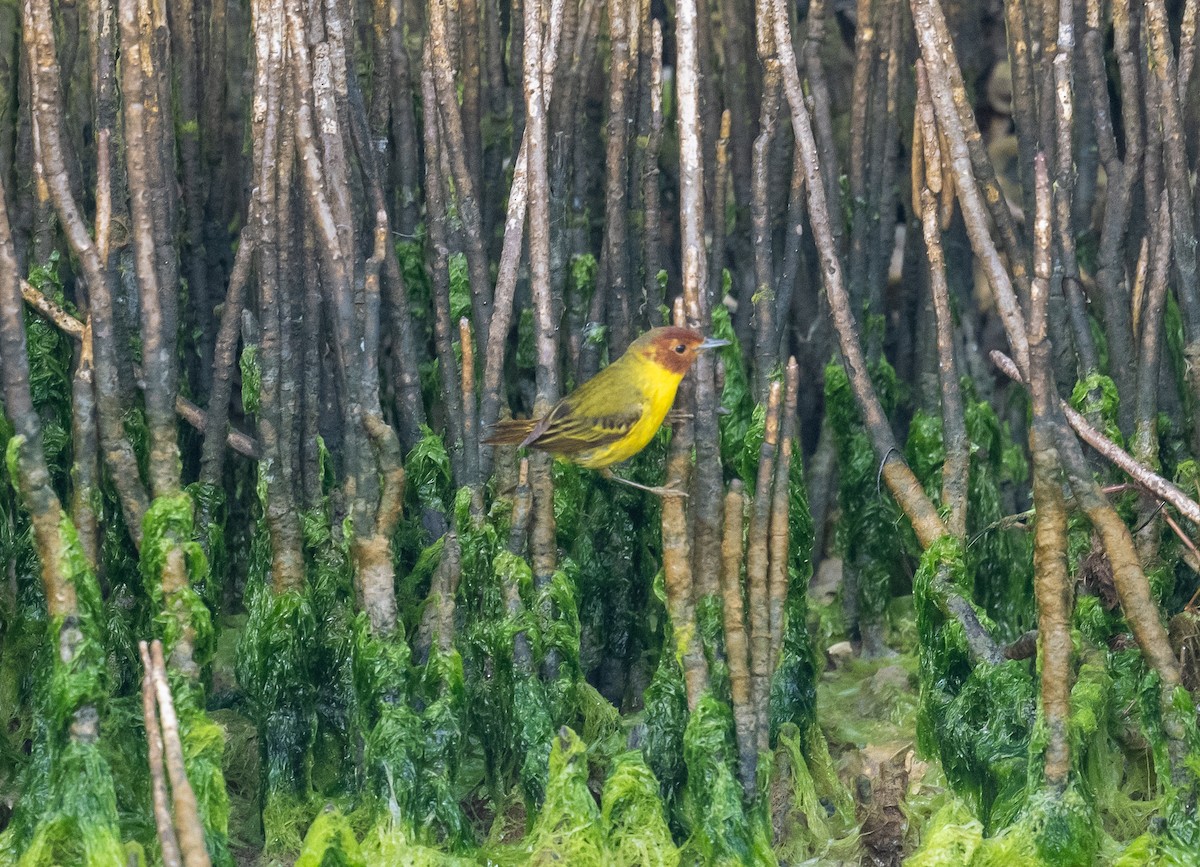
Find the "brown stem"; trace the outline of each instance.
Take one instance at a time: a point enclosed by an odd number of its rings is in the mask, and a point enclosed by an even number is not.
[[[1136,371],[1135,424],[1131,448],[1133,455],[1141,465],[1152,468],[1158,466],[1158,386],[1160,370],[1160,348],[1171,257],[1170,214],[1168,208],[1160,205],[1152,236],[1152,253],[1147,284],[1145,305],[1140,318],[1140,336]]]
[[[118,494],[126,524],[135,545],[140,545],[142,518],[148,506],[148,498],[141,481],[133,448],[125,432],[123,420],[124,413],[118,373],[110,276],[86,225],[70,184],[62,141],[62,103],[51,13],[47,0],[26,0],[24,7],[24,38],[30,66],[38,142],[37,166],[41,168],[72,253],[80,262],[88,290],[95,349],[95,370],[101,443],[105,461]]]
[[[697,629],[695,614],[695,586],[691,557],[693,549],[683,497],[669,496],[662,499],[662,524],[663,566],[668,608],[674,639],[676,656],[682,660],[689,712],[695,712],[701,697],[708,688],[708,672],[703,643]],[[684,419],[674,424],[667,464],[667,487],[684,488],[689,473],[692,444],[691,421]]]
[[[1191,522],[1200,523],[1200,505],[1191,499],[1179,488],[1168,480],[1138,463],[1134,458],[1098,431],[1091,427],[1087,420],[1064,401],[1060,401],[1060,407],[1067,423],[1082,440],[1132,478],[1141,486],[1174,507]],[[1007,376],[1017,382],[1024,382],[1012,360],[998,351],[992,351],[991,360]]]
[[[812,0],[809,7],[806,38],[803,48],[804,69],[812,96],[813,106],[812,113],[820,164],[823,168],[824,200],[833,208],[839,208],[841,201],[841,192],[836,147],[833,130],[831,97],[821,55],[824,49],[826,10],[826,0]],[[838,219],[831,222],[830,228],[833,235],[835,249],[842,252],[844,241],[844,220]],[[791,75],[785,67],[785,76]]]
[[[969,466],[969,450],[963,406],[954,354],[954,329],[938,222],[938,203],[932,191],[927,188],[921,191],[921,218],[929,267],[930,289],[935,304],[939,379],[941,387],[943,438],[946,455],[943,468],[942,505],[948,509],[947,530],[960,539],[966,534],[968,500]]]
[[[711,319],[708,301],[707,256],[705,245],[705,129],[702,116],[704,83],[701,79],[702,47],[703,16],[699,14],[697,0],[681,0],[677,7],[677,76],[680,191],[680,233],[682,253],[683,298],[688,328],[707,332]],[[709,353],[702,353],[692,371],[695,394],[694,422],[696,468],[691,489],[694,539],[692,567],[698,596],[710,596],[719,593],[719,568],[722,527],[721,510],[724,484],[719,451],[715,381],[715,361]]]
[[[769,627],[770,643],[769,672],[774,673],[781,655],[784,635],[786,607],[789,588],[791,465],[796,445],[798,422],[797,406],[799,390],[799,366],[794,358],[790,358],[786,369],[784,397],[779,445],[775,464],[768,547],[769,551]]]
[[[448,443],[456,485],[465,482],[463,462],[463,413],[458,366],[452,350],[452,329],[450,307],[449,260],[449,242],[446,231],[447,209],[442,175],[438,167],[442,143],[435,110],[424,111],[425,163],[425,186],[428,236],[427,253],[432,259],[430,271],[433,297],[435,345],[447,419]],[[422,96],[428,106],[437,104],[432,72],[427,61],[422,73]],[[427,49],[426,60],[430,57]]]
[[[782,75],[778,58],[773,53],[762,59],[764,70],[758,136],[754,139],[751,175],[752,198],[751,203],[755,282],[754,300],[757,329],[755,344],[755,397],[758,402],[765,401],[769,389],[769,379],[776,361],[778,344],[776,337],[772,222],[770,212],[771,191],[770,166],[770,153],[775,136],[780,104]]]
[[[730,483],[724,506],[724,533],[722,549],[722,597],[726,654],[730,671],[731,696],[739,756],[738,775],[747,797],[753,796],[757,763],[756,724],[754,708],[751,701],[751,676],[743,597],[745,587],[741,570],[744,559],[744,516],[746,505],[742,482],[736,479]]]
[[[1041,705],[1047,729],[1045,764],[1046,783],[1058,792],[1065,788],[1070,768],[1067,725],[1070,709],[1072,639],[1070,629],[1073,589],[1067,565],[1067,513],[1063,496],[1059,458],[1055,446],[1052,420],[1055,405],[1047,328],[1047,316],[1052,268],[1052,215],[1050,185],[1045,159],[1039,153],[1035,166],[1034,278],[1032,282],[1029,329],[1034,420],[1029,440],[1033,462],[1033,497],[1037,516],[1034,546],[1035,585],[1041,658]]]
[[[473,489],[473,505],[481,514],[483,508],[480,469],[479,432],[477,424],[477,406],[475,390],[475,373],[474,350],[470,321],[464,316],[459,322],[459,333],[462,355],[461,386],[463,410],[464,456],[465,483]]]
[[[552,296],[550,266],[550,246],[547,104],[542,67],[542,0],[524,0],[523,50],[526,160],[527,160],[530,276],[534,310],[536,358],[535,369],[536,389],[535,416],[541,417],[550,411],[560,395],[557,332],[558,312],[561,308]],[[551,459],[546,453],[535,453],[530,462],[534,507],[532,550],[535,582],[540,586],[548,582],[557,564]],[[553,35],[547,41],[553,46]]]
[[[153,497],[168,495],[179,489],[181,466],[174,411],[175,323],[167,296],[172,287],[163,286],[158,237],[166,193],[155,182],[159,172],[154,164],[160,143],[155,140],[156,126],[150,114],[158,102],[153,94],[155,68],[148,35],[142,31],[138,5],[128,2],[119,4],[118,14],[121,38],[121,84],[124,101],[124,130],[131,211],[135,271],[138,280],[146,420],[149,443],[148,475]]]
[[[771,641],[768,576],[769,560],[768,544],[770,527],[775,456],[779,435],[781,384],[773,381],[769,390],[764,438],[760,451],[755,490],[752,504],[747,543],[746,565],[747,601],[750,611],[750,661],[752,704],[755,716],[756,748],[760,752],[769,748],[769,708]]]
[[[228,426],[229,406],[233,388],[233,370],[237,352],[241,320],[255,245],[252,228],[257,221],[253,205],[246,224],[241,233],[238,250],[230,276],[218,332],[211,351],[212,365],[208,413],[211,424],[206,427],[201,456],[201,482],[212,485],[219,485],[222,478],[224,450],[227,437],[221,435]]]
[[[179,843],[172,820],[166,776],[164,768],[163,743],[159,721],[153,674],[153,663],[145,641],[138,643],[143,665],[142,692],[143,718],[146,732],[152,787],[152,802],[155,821],[164,867],[182,867],[183,862]]]
[[[721,303],[725,269],[727,265],[727,215],[730,168],[729,150],[731,137],[732,115],[728,108],[722,112],[715,154],[715,171],[711,210],[712,244],[710,250],[710,264],[708,270],[708,305]]]
[[[431,0],[429,7],[429,53],[437,99],[424,104],[431,109],[435,104],[446,133],[442,141],[443,154],[448,157],[452,172],[457,204],[461,218],[466,242],[466,255],[473,302],[472,310],[477,338],[485,352],[492,309],[493,293],[482,235],[482,222],[478,181],[468,164],[466,139],[462,115],[459,108],[448,34],[446,0]]]
[[[165,668],[162,643],[155,639],[147,653],[145,641],[139,642],[139,649],[143,656],[143,666],[149,661],[161,719],[167,771],[171,785],[175,827],[178,837],[185,867],[206,867],[211,864],[205,843],[204,830],[199,817],[197,801],[187,776],[178,723]]]
[[[76,528],[82,551],[94,573],[100,562],[100,517],[97,513],[100,492],[99,453],[93,370],[93,349],[90,331],[86,330],[78,355],[72,386],[72,443],[74,455],[72,467],[71,519]]]
[[[659,309],[664,306],[663,291],[657,279],[662,268],[660,186],[659,156],[663,137],[662,84],[662,60],[663,40],[661,23],[655,18],[650,25],[650,41],[651,45],[649,94],[650,114],[649,132],[645,161],[645,174],[642,179],[645,220],[644,243],[644,288],[651,326],[665,325],[666,321]]]

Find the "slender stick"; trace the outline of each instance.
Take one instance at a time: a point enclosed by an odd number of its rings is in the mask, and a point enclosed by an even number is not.
[[[768,540],[770,528],[775,456],[779,435],[781,386],[779,382],[772,382],[769,391],[764,438],[760,451],[756,483],[752,505],[747,544],[746,565],[747,601],[750,611],[750,661],[752,704],[755,715],[756,747],[760,752],[769,748],[769,704],[771,641],[768,576],[769,561]]]
[[[1200,505],[1189,498],[1185,492],[1168,480],[1139,463],[1128,453],[1092,427],[1085,418],[1064,401],[1060,401],[1060,408],[1067,422],[1081,440],[1090,446],[1147,490],[1174,507],[1186,518],[1194,523],[1200,523]],[[1009,378],[1020,383],[1025,382],[1012,359],[998,351],[993,351],[990,356],[994,364]]]
[[[1031,378],[1034,406],[1034,420],[1029,442],[1034,465],[1033,488],[1037,518],[1034,548],[1035,578],[1041,658],[1041,683],[1042,711],[1047,729],[1045,768],[1047,785],[1060,792],[1065,787],[1070,769],[1067,723],[1070,710],[1071,664],[1072,648],[1070,625],[1073,590],[1067,563],[1067,515],[1063,497],[1059,459],[1054,444],[1052,418],[1054,403],[1049,342],[1047,338],[1047,315],[1052,267],[1052,214],[1050,184],[1045,159],[1040,153],[1035,164],[1036,206],[1034,229],[1034,276],[1031,286],[1030,328]]]
[[[25,0],[23,36],[29,58],[38,143],[37,166],[42,171],[71,250],[82,266],[88,290],[94,340],[97,401],[103,455],[120,500],[123,516],[134,544],[140,546],[142,518],[148,506],[148,497],[141,481],[135,454],[125,431],[123,419],[124,411],[119,379],[110,277],[97,246],[93,241],[71,188],[62,141],[62,100],[49,0]]]
[[[141,315],[142,364],[144,370],[146,419],[149,442],[149,482],[154,498],[169,494],[179,489],[181,468],[174,410],[175,334],[169,329],[175,322],[163,290],[156,234],[165,196],[155,185],[154,157],[156,144],[147,111],[154,68],[148,42],[141,30],[137,5],[130,2],[119,3],[119,18],[121,38],[121,82],[124,104],[126,155],[129,180],[135,269],[139,286],[139,308]]]
[[[241,232],[238,250],[230,276],[219,327],[212,351],[211,387],[208,413],[212,423],[206,428],[201,457],[201,480],[207,484],[219,485],[223,471],[223,450],[227,437],[221,435],[227,426],[233,382],[233,369],[237,350],[241,319],[255,246],[253,228],[256,214],[253,204],[246,225]]]
[[[645,217],[644,246],[644,288],[650,323],[653,327],[667,323],[660,309],[664,306],[663,292],[658,279],[662,267],[660,205],[660,180],[659,157],[663,135],[662,86],[662,62],[663,40],[661,23],[655,18],[651,23],[650,118],[649,140],[646,149],[645,175],[642,180]]]
[[[724,511],[724,532],[722,550],[722,596],[726,652],[730,673],[731,696],[739,756],[739,777],[747,797],[753,796],[757,761],[756,724],[754,707],[751,700],[751,677],[743,598],[744,590],[742,567],[744,560],[744,516],[746,505],[742,482],[736,479],[731,482],[725,498]]]
[[[677,7],[678,130],[680,146],[680,229],[683,273],[683,296],[688,327],[704,332],[710,325],[705,237],[706,210],[705,206],[704,131],[702,116],[701,43],[702,21],[696,0],[680,0]],[[719,591],[719,569],[722,526],[721,516],[723,477],[720,460],[715,383],[715,361],[709,353],[702,353],[692,371],[695,393],[694,417],[696,465],[691,492],[694,524],[693,572],[699,596],[715,596]]]
[[[482,512],[482,497],[480,469],[479,433],[477,423],[477,406],[475,390],[475,372],[474,347],[469,319],[465,317],[459,319],[459,335],[462,354],[461,385],[463,412],[464,452],[464,483],[472,488],[474,505]]]
[[[965,536],[967,523],[969,464],[969,445],[954,353],[954,329],[938,222],[938,203],[932,191],[927,188],[921,191],[921,216],[929,269],[930,287],[935,307],[939,378],[941,389],[943,441],[946,454],[943,469],[942,505],[948,509],[947,530],[960,539]]]
[[[425,189],[427,213],[428,251],[432,256],[431,268],[434,317],[435,344],[446,412],[451,461],[456,484],[465,483],[462,395],[456,361],[452,349],[448,245],[446,234],[447,210],[442,174],[438,168],[442,143],[436,112],[428,111],[424,113],[425,163]],[[426,50],[426,62],[422,74],[422,94],[428,105],[434,105],[437,98]]]
[[[152,788],[152,802],[155,821],[164,867],[180,867],[183,863],[179,843],[172,820],[166,776],[164,768],[163,741],[159,722],[152,661],[145,641],[138,643],[143,665],[142,691],[143,717],[146,731]]]
[[[534,412],[538,418],[550,411],[560,395],[557,332],[558,313],[551,291],[547,106],[543,82],[542,51],[543,42],[542,21],[543,0],[524,0],[524,77],[529,200],[529,240],[531,285],[534,309],[536,357],[535,373],[537,394]],[[534,499],[533,560],[535,581],[540,585],[548,582],[557,564],[557,553],[550,455],[536,452],[529,462]]]
[[[186,867],[205,867],[211,863],[205,843],[204,830],[199,817],[197,801],[186,772],[184,755],[179,734],[179,725],[168,683],[161,641],[155,640],[149,647],[152,677],[160,715],[168,776],[171,784],[175,826]],[[145,666],[146,642],[138,643]]]
[[[468,145],[458,102],[448,34],[446,0],[431,0],[429,7],[429,44],[431,49],[428,53],[438,98],[435,102],[425,102],[428,108],[435,106],[445,131],[442,141],[442,152],[448,159],[452,171],[458,209],[461,216],[466,244],[466,255],[473,302],[472,310],[477,338],[486,352],[488,329],[492,313],[493,292],[482,235],[482,218],[477,177],[470,168],[467,156]],[[477,33],[468,37],[476,42]]]
[[[769,670],[772,674],[777,667],[782,651],[789,584],[791,466],[795,449],[798,424],[797,406],[799,390],[799,368],[795,358],[791,358],[786,369],[780,436],[776,460],[769,533],[769,625],[770,645]]]

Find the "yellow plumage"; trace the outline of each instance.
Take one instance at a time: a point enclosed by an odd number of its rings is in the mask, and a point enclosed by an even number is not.
[[[490,444],[514,444],[540,449],[590,469],[603,469],[632,457],[648,444],[662,424],[673,403],[679,384],[701,350],[723,345],[726,341],[706,340],[698,333],[687,329],[670,327],[651,330],[635,341],[621,357],[560,401],[543,419],[501,421],[485,441]]]

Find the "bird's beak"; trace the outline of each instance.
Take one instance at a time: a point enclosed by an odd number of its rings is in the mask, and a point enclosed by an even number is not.
[[[697,346],[697,350],[708,350],[729,345],[731,341],[720,339],[710,338],[706,338],[702,343]]]

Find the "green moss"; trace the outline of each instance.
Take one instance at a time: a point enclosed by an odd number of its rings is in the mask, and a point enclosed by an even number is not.
[[[163,641],[165,654],[169,657],[185,632],[191,632],[194,661],[201,667],[209,662],[215,643],[209,610],[196,588],[209,578],[208,564],[202,548],[194,539],[194,508],[190,495],[181,492],[173,495],[157,497],[151,504],[143,520],[143,535],[140,563],[142,577],[147,594],[159,612],[156,618],[157,630]],[[163,571],[169,554],[176,548],[182,549],[188,581],[187,587],[174,591],[168,599],[163,592]]]
[[[808,628],[807,590],[813,573],[812,551],[813,545],[813,528],[798,446],[792,461],[789,478],[789,518],[788,593],[785,604],[782,652],[771,682],[770,721],[773,734],[786,724],[793,724],[803,731],[815,725],[817,664]]]
[[[366,867],[367,863],[350,826],[343,815],[335,808],[327,807],[314,820],[309,828],[294,867]]]
[[[387,865],[397,867],[471,867],[479,862],[474,859],[456,857],[415,841],[401,824],[387,818],[383,818],[371,828],[362,842],[361,851],[366,863],[370,865]]]
[[[40,815],[28,839],[21,840],[21,825],[16,823],[0,837],[0,863],[10,863],[25,867],[54,867],[61,864],[76,864],[82,867],[108,867],[124,863],[124,852],[117,828],[116,802],[109,770],[97,745],[69,740],[52,758],[48,756],[43,769],[49,776],[47,796],[48,809]]]
[[[724,381],[720,402],[723,413],[718,418],[723,465],[737,468],[743,480],[747,480],[745,461],[747,456],[747,432],[751,426],[754,412],[754,402],[745,364],[745,359],[728,310],[723,304],[716,304],[712,312],[712,333],[714,337],[729,341],[729,345],[716,350],[724,371]],[[748,458],[757,465],[757,445],[754,454]]]
[[[683,752],[684,734],[688,720],[686,693],[681,669],[673,652],[663,652],[645,696],[646,735],[644,749],[648,764],[659,781],[666,802],[672,806],[680,794],[687,774]]]
[[[1006,867],[1017,863],[1034,867],[1082,867],[1093,864],[1099,838],[1092,820],[1094,815],[1078,788],[1069,787],[1065,793],[1038,792],[1030,797],[1017,822],[998,835],[984,840],[971,862],[972,867]]]
[[[684,860],[689,863],[694,860],[707,865],[774,864],[775,860],[764,825],[748,817],[742,805],[743,791],[735,776],[733,765],[737,755],[732,736],[732,720],[729,708],[715,699],[710,693],[704,693],[690,717],[684,735],[683,752],[687,770],[687,783],[682,811],[691,832],[683,848]]]
[[[570,729],[564,729],[553,740],[549,762],[549,773],[544,804],[538,814],[526,844],[531,865],[558,863],[576,865],[580,867],[598,867],[610,863],[599,810],[588,786],[588,767],[585,745]]]
[[[988,827],[1004,827],[1013,820],[1023,803],[1030,734],[1034,720],[1035,701],[1034,686],[1026,667],[1014,660],[997,665],[971,663],[962,626],[955,620],[947,620],[938,609],[932,585],[941,565],[948,567],[948,581],[965,593],[964,561],[961,542],[944,536],[927,549],[913,583],[921,645],[920,654],[921,706],[918,718],[918,741],[924,754],[938,756],[953,789],[975,804]],[[981,621],[990,627],[986,616]]]
[[[442,438],[427,427],[423,426],[421,439],[411,449],[404,463],[406,475],[406,498],[413,500],[418,507],[431,509],[437,512],[446,512],[450,502],[451,468],[449,454]]]
[[[1102,429],[1106,437],[1123,447],[1124,441],[1117,419],[1119,400],[1116,385],[1109,376],[1093,373],[1075,385],[1071,397],[1071,405],[1083,415],[1098,418],[1102,424]]]
[[[965,803],[957,799],[951,799],[937,812],[924,830],[921,846],[906,862],[907,867],[965,867],[970,864],[982,841],[982,826]]]
[[[840,862],[859,859],[857,834],[852,832],[854,824],[853,807],[843,789],[841,798],[848,810],[836,809],[830,816],[819,790],[828,784],[828,780],[818,781],[810,771],[806,751],[812,751],[813,743],[804,737],[796,726],[790,723],[781,728],[772,768],[771,792],[772,820],[774,831],[774,852],[782,863],[799,863],[810,858],[828,859]],[[817,760],[818,776],[823,776],[824,769]],[[842,788],[834,775],[833,782],[838,788]]]
[[[658,783],[640,751],[629,751],[617,757],[603,788],[601,818],[610,849],[607,863],[613,867],[676,867],[680,857],[665,819]]]
[[[842,514],[836,530],[837,548],[842,555],[845,569],[852,571],[855,581],[859,619],[863,625],[881,625],[894,582],[902,580],[907,570],[906,559],[916,546],[910,527],[891,497],[881,489],[879,481],[879,461],[862,425],[861,418],[846,371],[838,363],[830,363],[825,370],[825,394],[828,412],[837,447],[839,474],[838,502]],[[885,360],[871,365],[871,377],[885,412],[894,410],[897,399],[896,373]]]
[[[258,361],[258,346],[254,344],[247,344],[243,349],[239,359],[239,365],[241,376],[241,396],[244,409],[247,414],[257,414],[261,409],[262,377],[261,368]]]

